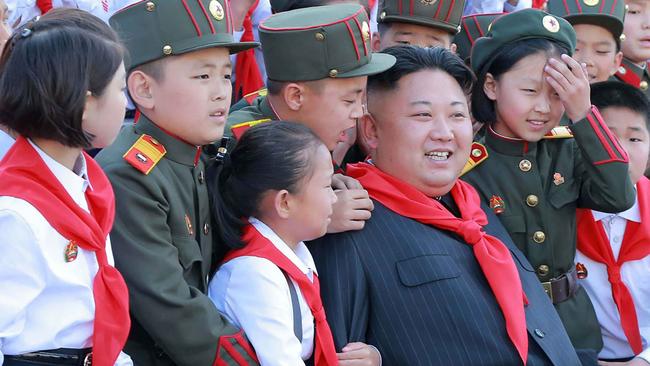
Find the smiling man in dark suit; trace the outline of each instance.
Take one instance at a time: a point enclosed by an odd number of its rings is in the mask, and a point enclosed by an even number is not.
[[[481,206],[478,195],[472,187],[458,179],[462,172],[486,157],[480,146],[472,144],[472,128],[466,96],[472,85],[473,75],[460,59],[447,50],[409,47],[397,47],[384,50],[398,59],[391,69],[368,79],[368,114],[361,132],[372,148],[372,160],[348,166],[348,174],[359,180],[374,201],[375,212],[362,231],[329,235],[310,245],[320,276],[325,310],[338,348],[352,341],[362,341],[376,346],[381,352],[384,365],[580,365],[579,361],[561,322],[529,263],[513,243],[493,213]]]

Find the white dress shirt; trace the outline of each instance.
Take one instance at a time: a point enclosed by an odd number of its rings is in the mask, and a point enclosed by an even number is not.
[[[15,141],[11,136],[2,130],[0,130],[0,160],[3,160],[2,159],[7,152],[11,147]]]
[[[98,264],[95,254],[78,247],[78,257],[72,262],[65,262],[65,249],[69,241],[58,233],[35,207],[23,200],[7,196],[0,196],[0,365],[6,355],[17,355],[30,352],[64,348],[78,349],[91,347],[95,307],[93,295],[93,280],[98,270]],[[92,188],[87,178],[85,158],[80,155],[73,172],[54,160],[32,143],[34,147],[47,166],[78,205],[87,211],[88,207],[84,192]],[[129,355],[121,353],[115,365],[133,365]],[[106,250],[109,263],[113,265],[113,257],[108,236]]]
[[[302,317],[302,330],[303,339],[301,344],[294,333],[293,309],[288,285],[282,270],[269,260],[257,257],[246,256],[236,258],[222,265],[210,283],[208,295],[215,304],[218,310],[237,326],[243,329],[254,348],[262,365],[276,365],[291,366],[304,365],[304,361],[311,356],[314,348],[314,319],[297,283],[292,281],[296,290]],[[304,243],[300,242],[294,251],[264,223],[252,217],[248,220],[262,235],[268,239],[293,263],[312,280],[316,271],[312,257]]]
[[[485,13],[494,13],[511,12],[532,7],[532,0],[519,0],[516,6],[511,5],[505,0],[467,0],[465,4],[464,15],[480,14]]]
[[[578,250],[576,256],[576,262],[582,263],[587,267],[588,277],[581,281],[582,286],[586,289],[594,306],[602,331],[604,346],[599,355],[603,359],[612,359],[632,357],[634,354],[623,331],[619,313],[612,296],[611,286],[608,280],[607,268],[604,264],[591,260]],[[650,363],[650,255],[640,260],[625,262],[620,269],[621,277],[633,298],[637,315],[642,340],[643,352],[637,355]],[[614,214],[592,211],[595,220],[602,223],[610,242],[615,259],[617,259],[622,245],[627,221],[641,222],[637,195],[637,200],[631,208],[618,214]]]

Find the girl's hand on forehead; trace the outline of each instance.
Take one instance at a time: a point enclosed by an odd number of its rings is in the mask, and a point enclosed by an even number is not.
[[[565,108],[566,114],[572,122],[577,122],[586,117],[591,107],[589,82],[585,64],[581,64],[571,57],[563,53],[560,60],[554,58],[550,58],[544,70],[547,75],[546,80],[557,93]]]

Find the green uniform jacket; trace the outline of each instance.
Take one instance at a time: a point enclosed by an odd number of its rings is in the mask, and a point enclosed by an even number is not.
[[[536,143],[500,137],[489,128],[480,141],[487,147],[488,158],[461,178],[476,187],[481,197],[491,208],[500,202],[505,210],[498,215],[515,243],[525,254],[535,269],[541,282],[546,282],[567,272],[573,268],[576,248],[576,208],[587,208],[611,213],[624,211],[634,203],[634,189],[629,179],[627,157],[602,121],[593,112],[585,118],[569,127],[575,138],[544,139]],[[602,346],[601,332],[593,307],[584,289],[580,288],[573,297],[555,305],[575,348],[600,350]]]
[[[279,118],[275,113],[269,102],[265,96],[260,96],[253,100],[251,104],[238,110],[231,112],[228,117],[224,135],[228,137],[232,137],[233,133],[232,129],[236,129],[240,132],[234,135],[239,136],[248,128],[256,124],[267,122],[273,120],[278,120]]]
[[[211,365],[220,358],[230,365],[238,365],[227,349],[235,350],[235,357],[242,357],[252,364],[249,346],[242,333],[223,318],[206,294],[208,277],[213,253],[213,243],[208,194],[205,182],[205,167],[203,158],[199,159],[196,147],[185,143],[167,134],[142,115],[136,125],[125,127],[114,143],[99,154],[97,159],[111,181],[116,197],[116,216],[111,238],[116,266],[124,277],[129,289],[132,327],[125,349],[137,365],[177,365],[196,366]],[[123,157],[143,134],[153,137],[155,145],[163,145],[167,152],[146,175]],[[139,161],[150,163],[155,160],[150,150],[140,149]]]
[[[649,99],[650,97],[650,73],[648,69],[648,65],[644,68],[634,63],[627,58],[623,58],[622,63],[614,77],[616,80],[621,81],[640,89]]]

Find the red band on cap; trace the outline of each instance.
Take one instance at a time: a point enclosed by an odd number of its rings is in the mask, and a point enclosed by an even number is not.
[[[409,0],[409,15],[412,16],[413,16],[413,12],[414,2],[413,0]]]
[[[402,15],[402,1],[404,0],[399,0],[398,3],[398,7],[399,15]]]
[[[355,52],[357,57],[357,61],[361,60],[360,59],[360,56],[357,45],[356,41],[355,36],[350,26],[346,21],[345,24],[348,30],[353,43]]]
[[[195,18],[190,10],[188,4],[187,6],[186,0],[181,0],[182,3],[195,28],[197,33],[197,36],[201,38],[202,34],[198,25]]]
[[[451,3],[448,10],[447,14],[445,18],[445,21],[448,21],[449,19],[454,6],[455,0],[451,0]]]
[[[567,0],[562,0],[565,8],[566,13],[569,14],[570,12],[568,5],[566,1]]]
[[[363,31],[361,25],[356,17],[354,18],[353,18],[359,30],[360,34],[362,34],[362,38],[364,49],[364,55],[367,56],[368,56],[368,51],[365,40],[363,38]]]
[[[202,2],[202,0],[197,0],[198,4],[199,4],[204,15],[205,16],[210,28],[212,34],[215,34],[215,29],[209,16]]]
[[[231,8],[229,4],[229,0],[224,0],[225,7],[226,11],[226,28],[230,34],[231,33],[234,32],[234,25],[229,21],[232,19],[232,15]]]
[[[434,18],[438,18],[439,14],[440,13],[443,1],[444,0],[439,0],[438,3],[437,11],[436,12],[434,16]]]
[[[578,11],[581,15],[583,11],[582,12],[582,8],[580,4],[580,0],[574,0],[576,4],[577,8],[578,6]]]
[[[612,6],[610,10],[610,14],[612,14],[614,13],[615,7],[617,3],[617,2],[618,1],[614,0]],[[602,10],[604,6],[605,2],[602,2],[601,5],[600,11],[602,14]]]
[[[467,26],[467,22],[465,18],[462,30],[463,28],[471,45],[473,46],[474,42],[474,40],[469,31]],[[478,24],[475,17],[472,17],[474,21]],[[479,31],[480,33],[480,28]]]
[[[480,37],[483,37],[484,35],[484,33],[481,27],[479,22],[478,21],[477,17],[474,17],[473,19],[475,23],[477,29],[480,35]]]

